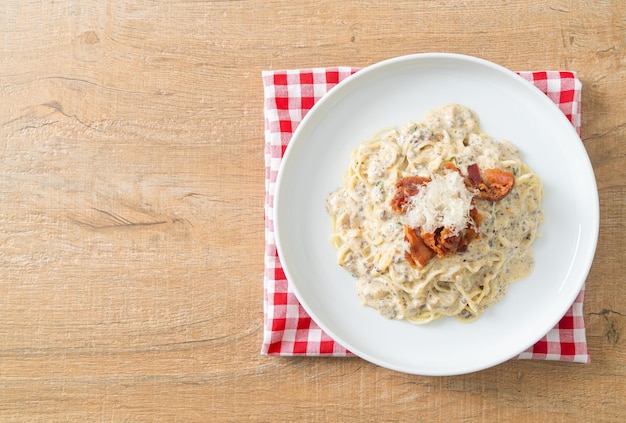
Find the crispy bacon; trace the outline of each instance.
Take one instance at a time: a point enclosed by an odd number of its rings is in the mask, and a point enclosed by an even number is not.
[[[438,244],[438,236],[437,231],[433,232],[424,232],[419,227],[417,232],[424,242],[426,246],[430,249],[436,254],[441,257],[442,251]]]
[[[466,251],[469,243],[478,238],[478,234],[474,228],[470,226],[468,226],[455,235],[450,228],[439,228],[434,232],[425,232],[417,231],[428,248],[430,248],[438,257],[442,258],[450,254]],[[479,226],[475,221],[476,228]]]
[[[479,191],[478,196],[482,199],[490,201],[497,201],[501,200],[507,196],[514,186],[515,180],[513,173],[493,168],[486,169],[484,173],[487,183],[483,179],[480,173],[480,170],[477,164],[470,164],[467,169],[469,182]]]
[[[460,169],[452,162],[446,162],[443,167],[444,167],[444,169],[457,172],[462,176]]]
[[[405,258],[412,267],[416,268],[418,263],[422,267],[433,257],[435,256],[435,252],[428,247],[424,242],[424,241],[418,234],[415,229],[405,225],[405,239],[409,244],[410,248],[405,253]]]
[[[482,217],[475,206],[475,198],[469,213],[471,220],[467,227],[455,234],[451,228],[438,228],[433,232],[425,232],[419,227],[415,228],[405,225],[405,240],[409,245],[409,250],[405,252],[405,258],[410,265],[415,268],[425,266],[430,259],[436,256],[441,258],[454,253],[467,251],[468,245],[479,237],[478,229],[482,222]],[[450,162],[444,164],[444,169],[458,172],[464,179],[466,187],[478,190],[478,198],[490,201],[499,201],[508,195],[514,186],[515,180],[513,173],[491,168],[484,171],[484,180],[478,164],[470,164],[467,168],[467,176],[463,175],[454,163]],[[432,179],[424,177],[413,176],[401,179],[396,185],[396,193],[391,202],[391,209],[398,214],[405,214],[410,197],[417,195],[421,187],[429,183]]]
[[[515,178],[513,173],[500,170],[501,169],[486,169],[484,173],[486,178],[489,183],[489,196],[488,200],[495,201],[499,201],[508,195],[512,189],[515,183]]]
[[[484,182],[480,173],[480,170],[477,164],[472,164],[467,167],[468,176],[469,180],[474,187],[477,187],[484,183]]]
[[[426,177],[414,176],[410,176],[402,179],[396,183],[396,193],[391,202],[391,207],[394,212],[398,214],[401,214],[406,211],[406,206],[410,197],[417,195],[420,187],[425,185],[432,180]]]
[[[473,207],[470,210],[469,214],[474,223],[476,228],[479,228],[482,222],[482,217],[475,206],[475,201],[473,198],[471,203]]]
[[[456,251],[460,237],[456,235],[451,235],[450,229],[446,228],[439,228],[434,232],[424,232],[420,234],[426,244],[438,257],[442,258],[450,252]]]
[[[463,230],[457,235],[452,234],[452,231],[448,228],[444,228],[439,231],[439,236],[438,238],[440,250],[443,252],[438,256],[443,257],[448,254],[456,253],[463,238],[462,236]]]
[[[482,223],[482,215],[478,211],[478,210],[475,206],[470,209],[470,217],[474,223],[474,226],[468,226],[462,233],[462,239],[457,250],[459,252],[465,252],[469,244],[474,240],[479,238],[479,233],[477,232]],[[472,205],[475,205],[475,200],[472,200]]]
[[[479,237],[477,230],[482,222],[482,217],[475,207],[470,210],[470,216],[474,224],[473,226],[470,225],[455,235],[451,229],[447,228],[440,228],[433,232],[424,232],[419,228],[412,228],[407,225],[404,226],[405,234],[405,239],[409,244],[409,251],[405,251],[405,258],[410,265],[415,268],[424,266],[432,258],[436,256],[442,258],[447,255],[459,252],[465,252],[470,242]]]

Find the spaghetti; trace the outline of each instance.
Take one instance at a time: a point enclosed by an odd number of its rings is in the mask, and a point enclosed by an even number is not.
[[[344,186],[329,195],[326,206],[332,218],[331,244],[337,249],[337,262],[356,278],[356,291],[363,304],[377,309],[387,319],[404,319],[420,325],[449,315],[470,322],[504,296],[510,283],[528,277],[534,265],[532,244],[543,218],[541,203],[543,195],[542,181],[522,161],[518,150],[511,142],[495,140],[480,130],[478,119],[469,108],[456,104],[449,104],[433,110],[420,122],[410,122],[402,128],[383,132],[364,142],[352,153],[349,170],[344,177]]]

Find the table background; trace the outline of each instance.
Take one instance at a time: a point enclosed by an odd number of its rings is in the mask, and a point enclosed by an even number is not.
[[[618,1],[312,1],[45,1],[8,0],[0,6],[0,421],[406,421],[489,421],[614,422],[626,419],[625,280],[626,168],[626,4]],[[356,358],[281,358],[260,356],[262,335],[264,162],[262,70],[341,65],[362,67],[398,55],[436,50],[479,56],[515,70],[575,70],[583,83],[583,139],[596,173],[601,205],[601,227],[596,257],[586,285],[585,315],[592,364],[515,360],[475,374],[443,378],[406,375],[380,368]]]

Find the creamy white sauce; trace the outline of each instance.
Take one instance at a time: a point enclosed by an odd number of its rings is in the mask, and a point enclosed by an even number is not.
[[[461,105],[451,104],[432,111],[421,122],[411,122],[403,127],[367,141],[353,152],[344,186],[328,196],[327,209],[333,218],[332,244],[337,248],[338,263],[357,279],[356,290],[363,304],[375,308],[387,319],[406,319],[415,323],[424,323],[445,316],[454,316],[463,320],[474,319],[503,296],[511,282],[526,278],[534,266],[532,242],[543,219],[541,204],[543,193],[541,180],[525,166],[515,146],[508,142],[495,140],[482,132],[477,119],[469,109]],[[474,205],[482,217],[478,239],[471,242],[465,252],[431,260],[422,268],[413,268],[404,257],[407,246],[404,236],[404,224],[429,227],[461,225],[471,207],[471,196],[461,189],[462,178],[452,173],[442,173],[442,165],[451,161],[463,172],[474,162],[482,169],[495,168],[515,174],[515,185],[509,195],[497,202],[477,200]],[[398,215],[391,210],[390,203],[395,193],[395,183],[408,176],[421,176],[433,179],[450,178],[448,182],[424,194],[407,215]],[[428,203],[428,214],[417,206]]]

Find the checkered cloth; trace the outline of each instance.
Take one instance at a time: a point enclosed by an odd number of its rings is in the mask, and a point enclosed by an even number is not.
[[[294,131],[305,115],[318,100],[333,87],[347,77],[360,69],[350,67],[263,71],[265,127],[265,241],[264,306],[264,335],[261,353],[266,355],[283,356],[353,356],[353,354],[322,331],[301,306],[287,280],[277,253],[273,229],[273,206],[275,186],[282,157]],[[587,348],[583,309],[584,287],[573,304],[557,325],[532,347],[520,354],[517,358],[555,360],[588,363],[590,359]],[[548,71],[544,72],[517,72],[522,77],[535,85],[560,107],[580,136],[581,126],[581,83],[573,72]]]

